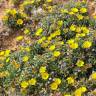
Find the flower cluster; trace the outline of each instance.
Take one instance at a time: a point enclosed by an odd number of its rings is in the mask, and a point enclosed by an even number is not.
[[[89,16],[88,11],[87,4],[86,0],[79,1],[75,2],[74,0],[69,0],[71,1],[67,4],[55,3],[54,0],[22,0],[22,3],[17,7],[21,7],[17,9],[8,10],[7,15],[3,18],[5,23],[6,23],[11,30],[18,29],[16,32],[21,31],[23,35],[16,37],[16,42],[19,43],[18,50],[14,52],[11,52],[11,50],[8,50],[0,51],[0,91],[4,86],[5,92],[7,95],[8,88],[14,88],[16,93],[17,90],[21,95],[36,96],[57,96],[58,94],[61,96],[95,96],[96,94],[96,39],[96,20],[93,18]]]
[[[15,9],[7,9],[6,12],[6,14],[3,18],[3,20],[5,24],[6,25],[10,28],[12,28],[14,30],[18,30],[24,27],[26,23],[27,24],[28,23],[28,19],[26,18],[26,14],[22,12],[20,12]]]

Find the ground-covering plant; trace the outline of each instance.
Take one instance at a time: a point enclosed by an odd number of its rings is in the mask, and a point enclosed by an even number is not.
[[[19,28],[19,30],[23,28],[24,28],[25,24],[26,26],[28,22],[28,19],[26,17],[26,13],[25,15],[22,11],[22,13],[18,11],[15,9],[8,9],[7,11],[6,9],[6,14],[3,18],[4,24],[8,26],[10,28],[14,30],[18,30]]]
[[[95,96],[96,94],[96,18],[89,17],[88,12],[87,5],[86,1],[80,1],[76,2],[72,1],[68,2],[69,3],[65,5],[63,4],[53,4],[53,0],[35,0],[37,1],[31,0],[33,2],[27,2],[28,6],[27,5],[28,9],[26,14],[26,10],[25,6],[22,6],[23,8],[22,12],[25,12],[26,16],[24,17],[29,19],[27,20],[33,21],[33,22],[29,23],[24,23],[26,27],[22,27],[23,33],[24,31],[24,36],[19,36],[16,38],[17,42],[20,42],[19,50],[13,53],[9,50],[1,51],[0,54],[0,85],[3,92],[8,93],[9,89],[19,92],[18,94],[22,96],[32,96],[30,95],[37,96],[59,96],[57,95],[64,96]],[[20,20],[18,21],[15,17],[13,17],[13,13],[17,14],[15,10],[14,9],[14,13],[11,9],[12,13],[12,19],[9,15],[9,20],[13,20],[15,18],[16,23],[15,28],[17,29],[18,23],[19,22],[19,25],[21,26],[23,23],[25,19],[19,18]],[[35,6],[36,6],[37,9],[41,6],[43,13],[41,14],[39,13],[35,14],[33,8],[33,6],[29,7],[29,5],[31,6],[31,4]],[[27,36],[31,38],[31,40],[27,40],[26,41],[25,36]],[[9,28],[13,28],[14,24],[10,21],[11,27]],[[34,22],[35,22],[35,24],[37,19],[38,23],[34,26]],[[18,30],[21,29],[19,26]],[[49,10],[47,9],[45,8],[49,8]],[[24,4],[23,2],[21,5]],[[21,8],[20,11],[21,13]],[[34,14],[29,14],[32,13]]]

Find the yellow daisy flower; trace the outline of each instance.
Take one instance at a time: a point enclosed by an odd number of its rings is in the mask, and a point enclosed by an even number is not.
[[[92,46],[92,42],[88,41],[86,41],[82,44],[82,48],[90,48]]]
[[[73,95],[67,94],[63,95],[66,96],[71,96]]]
[[[53,35],[55,35],[51,37],[59,36],[61,33],[61,32],[62,31],[59,30],[55,31]]]
[[[9,50],[5,50],[5,56],[9,56],[9,55],[11,51]]]
[[[70,44],[74,43],[74,39],[71,39],[66,42],[69,44]]]
[[[60,78],[56,78],[55,77],[54,82],[58,84],[57,85],[61,84],[61,79]]]
[[[80,87],[81,92],[83,93],[87,91],[87,88],[85,86],[81,86],[83,87]]]
[[[12,9],[11,11],[10,9],[10,14],[14,16],[17,12],[16,9]]]
[[[40,67],[39,72],[41,73],[45,73],[46,72],[46,68],[47,67],[44,66]]]
[[[41,74],[42,79],[47,80],[49,78],[49,74],[46,72],[42,73]]]
[[[24,34],[29,34],[30,32],[30,30],[26,28],[24,31]]]
[[[82,20],[84,16],[83,16],[79,14],[78,13],[77,18],[80,20]]]
[[[71,8],[71,11],[75,13],[79,12],[78,11],[78,9],[76,8]]]
[[[35,34],[36,36],[40,36],[43,31],[43,29],[42,28],[38,28]]]
[[[84,61],[82,60],[78,60],[76,64],[79,68],[80,67],[84,66]]]
[[[25,89],[26,88],[27,88],[29,84],[27,83],[29,82],[24,81],[22,82],[21,83],[21,87]]]
[[[75,31],[76,30],[76,26],[75,25],[71,25],[70,28],[71,31]]]
[[[57,23],[59,27],[62,27],[63,23],[62,19],[61,21],[60,19]]]
[[[22,19],[18,19],[17,22],[18,25],[22,25],[23,24],[23,20]]]
[[[29,57],[28,56],[24,56],[23,58],[23,62],[27,62],[29,59]]]
[[[73,49],[77,49],[78,47],[78,43],[74,43],[76,42],[69,44],[69,47]]]
[[[54,0],[46,0],[46,2],[50,3],[51,2]]]
[[[94,80],[96,80],[96,72],[93,72],[90,77]]]
[[[56,57],[60,56],[61,52],[60,54],[60,51],[54,51],[53,55]]]
[[[18,41],[21,41],[24,37],[23,36],[20,36],[16,37],[17,42]]]
[[[3,56],[5,53],[5,51],[0,51],[0,56]]]
[[[33,78],[27,82],[29,82],[29,85],[36,85],[36,80],[37,79]]]
[[[53,82],[50,86],[51,90],[57,90],[58,88],[58,84]]]
[[[75,81],[74,81],[73,77],[68,77],[67,80],[68,84],[74,84]]]
[[[87,9],[85,8],[81,8],[80,11],[82,13],[86,13],[87,11]]]
[[[51,45],[49,48],[50,51],[53,51],[55,49],[55,45]]]

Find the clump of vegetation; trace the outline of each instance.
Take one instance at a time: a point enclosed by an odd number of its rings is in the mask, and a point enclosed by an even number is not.
[[[19,30],[23,29],[25,35],[23,36],[18,36],[17,39],[16,37],[17,42],[21,42],[22,45],[20,46],[18,51],[12,53],[10,50],[1,51],[0,54],[0,85],[2,89],[3,87],[6,93],[6,90],[7,92],[9,87],[20,93],[21,95],[46,96],[53,96],[57,94],[59,94],[62,96],[87,96],[96,94],[95,90],[96,86],[96,30],[96,18],[90,18],[88,14],[87,3],[88,2],[83,1],[79,1],[77,2],[71,1],[66,5],[62,4],[58,4],[54,5],[52,0],[46,0],[46,3],[41,0],[34,1],[28,3],[28,7],[27,14],[28,12],[33,12],[33,14],[25,16],[21,15],[21,11],[12,10],[8,12],[8,15],[6,20],[5,20],[9,28],[14,28]],[[40,5],[42,8],[43,14],[34,14],[33,9],[33,7],[28,8],[31,4],[35,6]],[[29,21],[31,17],[32,21],[35,21],[39,19],[38,23],[35,25],[34,30],[30,30],[32,29],[34,25],[32,26],[33,23],[25,23],[27,17]],[[24,36],[29,36],[32,40],[26,40],[25,38]],[[26,12],[26,9],[24,5],[23,8],[22,12]],[[12,19],[15,22],[11,22]],[[21,41],[25,40],[24,42]],[[50,9],[45,9],[48,8]],[[20,18],[19,16],[20,13]]]
[[[4,20],[4,24],[8,26],[10,28],[14,30],[18,30],[22,28],[24,28],[24,26],[28,23],[28,19],[26,17],[26,13],[25,15],[22,11],[22,13],[18,11],[15,9],[11,9],[7,10],[6,14],[3,19]]]

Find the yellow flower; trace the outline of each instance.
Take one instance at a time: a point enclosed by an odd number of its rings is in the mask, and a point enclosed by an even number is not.
[[[20,36],[16,37],[17,42],[18,41],[21,41],[24,37],[23,36]]]
[[[85,86],[81,86],[83,87],[80,87],[81,92],[83,93],[87,91],[87,88]]]
[[[78,43],[75,43],[74,39],[71,39],[67,41],[68,44],[70,48],[74,49],[78,48]]]
[[[96,80],[96,72],[94,72],[91,74],[91,78],[94,80]]]
[[[51,39],[55,37],[61,33],[58,31],[55,32],[50,35]]]
[[[24,1],[23,5],[26,6],[24,5],[32,4],[36,1],[34,0],[30,0],[32,1]]]
[[[47,80],[49,78],[49,74],[46,72],[42,73],[41,74],[42,79]]]
[[[55,35],[51,37],[59,36],[61,33],[61,32],[62,31],[59,30],[55,31],[53,35]]]
[[[46,37],[44,35],[41,39],[44,41],[45,39],[46,41]]]
[[[74,15],[76,13],[72,12],[69,12],[69,15]]]
[[[27,62],[29,59],[29,57],[28,56],[24,56],[23,58],[23,62]]]
[[[72,96],[70,94],[66,94],[63,96]]]
[[[74,95],[77,96],[81,96],[82,95],[81,90],[77,89],[76,91],[75,89]]]
[[[49,12],[52,12],[53,8],[52,6],[48,6],[47,8]]]
[[[68,10],[66,9],[61,9],[60,12],[63,13],[68,13]]]
[[[9,56],[10,52],[10,50],[6,50],[5,52],[5,56]]]
[[[15,9],[11,9],[13,10],[10,10],[10,14],[14,16],[17,12]]]
[[[24,31],[24,34],[29,34],[30,32],[30,30],[26,28]]]
[[[88,41],[86,41],[82,44],[82,48],[90,48],[92,46],[92,42]]]
[[[76,64],[79,68],[80,67],[84,66],[84,61],[82,60],[78,60]]]
[[[10,60],[10,58],[7,58],[6,61],[7,64]]]
[[[76,42],[73,43],[68,46],[73,49],[77,49],[78,47],[78,43],[74,43]]]
[[[38,44],[40,44],[44,41],[41,39],[40,39],[38,40]]]
[[[46,72],[46,68],[47,67],[44,66],[40,67],[39,72],[41,73],[45,73]]]
[[[80,36],[80,34],[76,34],[76,38],[79,38]]]
[[[89,29],[85,27],[81,27],[81,28],[83,32],[84,33],[88,34],[89,33]]]
[[[56,82],[55,84],[54,81],[50,86],[51,90],[57,90],[58,86]]]
[[[53,55],[56,57],[60,56],[61,53],[58,51],[54,51]]]
[[[68,84],[74,84],[74,80],[73,77],[68,77],[67,80]]]
[[[77,27],[75,32],[80,33],[81,32],[81,28],[79,27]]]
[[[48,39],[48,41],[52,40],[52,36],[50,36],[46,39]],[[52,35],[52,34],[51,33],[51,35]]]
[[[70,44],[74,43],[74,39],[71,39],[66,42],[69,44]]]
[[[87,88],[83,86],[79,88],[74,92],[74,95],[77,96],[82,96],[83,93],[87,91]]]
[[[28,52],[30,52],[30,48],[28,47],[27,47],[24,49]]]
[[[76,30],[76,26],[75,25],[71,25],[70,28],[71,31],[75,31]]]
[[[61,79],[59,78],[55,78],[54,81],[54,83],[58,84],[57,85],[61,84]]]
[[[82,13],[86,13],[87,11],[87,9],[85,8],[81,8],[80,11]]]
[[[77,18],[80,20],[84,19],[83,18],[83,16],[79,14],[78,13]]]
[[[81,33],[80,36],[81,37],[87,36],[86,35],[85,33]]]
[[[71,11],[75,13],[79,12],[78,11],[78,9],[76,8],[71,8]]]
[[[25,89],[26,88],[27,88],[29,84],[27,83],[29,82],[24,81],[22,82],[21,83],[21,87]]]
[[[61,40],[60,45],[63,45],[65,43],[62,41]]]
[[[49,3],[53,1],[54,0],[45,0]]]
[[[43,42],[41,46],[44,48],[48,47],[48,46],[50,43],[50,41],[46,41],[48,42]]]
[[[44,35],[42,38],[38,40],[38,44],[44,43],[42,42],[47,39],[46,38]]]
[[[27,82],[29,82],[29,85],[36,85],[36,80],[37,79],[33,78]]]
[[[62,19],[61,21],[60,19],[57,23],[59,27],[62,27],[63,23]]]
[[[49,48],[50,51],[53,51],[55,49],[55,45],[51,45]]]
[[[43,31],[43,30],[44,29],[40,28],[38,29],[37,30],[35,35],[37,36],[40,36]]]
[[[0,56],[2,56],[6,53],[3,51],[2,51],[0,52]]]
[[[23,24],[23,20],[22,19],[18,19],[17,22],[18,25],[22,25]]]

